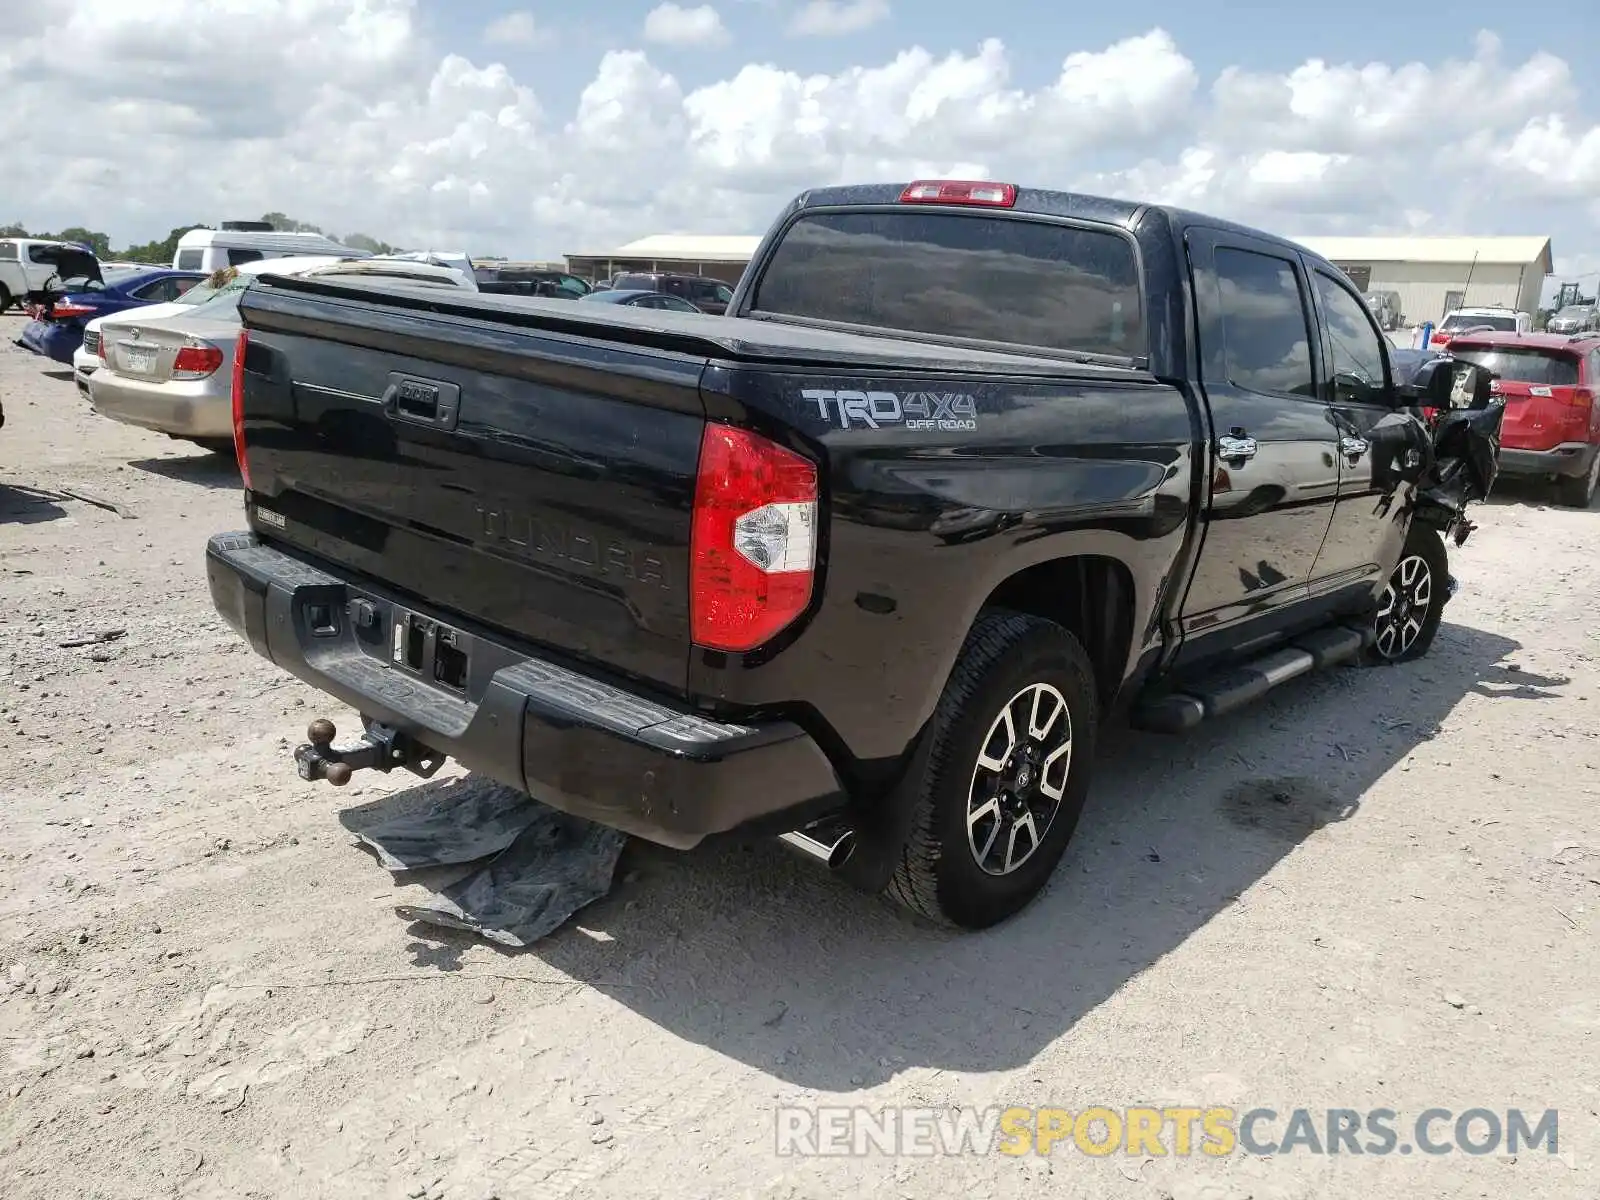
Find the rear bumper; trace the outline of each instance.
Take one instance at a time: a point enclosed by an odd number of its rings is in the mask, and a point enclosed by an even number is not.
[[[1498,457],[1500,474],[1510,476],[1548,476],[1577,477],[1586,474],[1600,450],[1600,446],[1583,442],[1566,442],[1548,450],[1527,450],[1501,446]]]
[[[112,420],[186,438],[232,438],[231,396],[226,390],[230,380],[214,375],[203,380],[155,382],[124,376],[103,368],[97,370],[88,379],[91,400],[96,411]]]
[[[558,809],[673,848],[688,849],[708,836],[751,826],[781,833],[841,804],[844,791],[828,759],[810,736],[790,722],[727,725],[533,656],[506,643],[461,629],[472,660],[464,696],[392,661],[393,631],[412,617],[434,617],[379,589],[347,581],[261,542],[250,532],[212,536],[207,547],[207,577],[215,609],[260,654],[307,683],[481,774],[526,791]],[[354,624],[369,605],[372,619],[364,628]],[[312,632],[319,621],[332,632]]]
[[[25,327],[18,343],[35,353],[65,365],[71,365],[74,353],[81,344],[82,330],[80,326],[33,320]]]

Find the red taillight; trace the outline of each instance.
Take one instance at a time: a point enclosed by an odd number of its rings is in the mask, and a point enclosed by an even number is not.
[[[995,182],[946,180],[920,180],[910,184],[901,192],[900,203],[967,205],[1009,208],[1015,206],[1017,191],[1015,185]]]
[[[232,369],[231,397],[233,436],[238,466],[245,490],[251,490],[251,480],[245,452],[244,421],[244,367],[248,342],[248,331],[241,329],[236,340]]]
[[[748,431],[712,422],[703,434],[692,516],[690,609],[692,641],[705,648],[741,652],[761,646],[802,614],[811,600],[815,567],[818,478],[816,467],[808,460]]]
[[[204,378],[216,372],[223,362],[224,356],[220,349],[207,343],[191,340],[180,347],[174,359],[172,371],[173,378],[189,380]]]
[[[107,340],[107,336],[103,333],[97,338],[96,355],[102,364],[108,363]]]
[[[51,319],[65,319],[92,315],[98,312],[96,306],[60,300],[56,300],[50,308],[48,314]]]
[[[1574,387],[1565,390],[1565,398],[1567,403],[1574,407],[1588,409],[1592,406],[1595,394],[1592,389],[1585,387]]]

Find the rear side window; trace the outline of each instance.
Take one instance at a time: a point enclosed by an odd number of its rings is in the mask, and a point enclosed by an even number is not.
[[[201,270],[203,259],[203,251],[199,249],[185,249],[178,252],[177,269],[184,270]]]
[[[1145,354],[1138,268],[1131,244],[1120,235],[1018,218],[900,211],[868,213],[821,213],[800,218],[780,241],[760,280],[752,308],[758,312],[947,337],[1126,356]]]
[[[1228,247],[1215,249],[1215,266],[1221,302],[1227,381],[1250,391],[1315,397],[1308,317],[1293,264],[1286,259]]]
[[[227,254],[228,265],[237,266],[252,262],[263,260],[264,256],[262,252],[245,249],[228,249]]]
[[[1579,382],[1579,357],[1571,354],[1528,347],[1500,348],[1478,348],[1450,346],[1450,355],[1480,366],[1499,375],[1503,380],[1546,386],[1576,386]]]
[[[15,241],[7,240],[0,240],[0,260],[9,261],[16,261],[18,258],[17,245]]]

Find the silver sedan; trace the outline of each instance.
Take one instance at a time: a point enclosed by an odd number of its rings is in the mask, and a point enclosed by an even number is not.
[[[91,402],[96,412],[117,421],[166,433],[218,452],[232,452],[232,360],[240,326],[236,304],[219,297],[184,314],[144,321],[103,322],[99,346],[101,365],[88,379]],[[221,311],[207,313],[215,304]]]

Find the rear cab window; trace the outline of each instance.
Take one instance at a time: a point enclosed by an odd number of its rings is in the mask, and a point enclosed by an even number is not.
[[[184,249],[178,253],[177,269],[184,270],[201,270],[203,259],[203,251],[199,249]]]
[[[750,314],[775,319],[791,318],[959,340],[1131,358],[1147,353],[1138,263],[1131,241],[1120,233],[1015,216],[895,210],[862,212],[818,212],[799,216],[776,246],[754,291]]]
[[[1531,347],[1479,347],[1455,345],[1449,348],[1451,355],[1484,368],[1500,376],[1502,380],[1551,387],[1573,387],[1579,384],[1580,355],[1555,349]]]
[[[17,243],[13,240],[0,240],[0,261],[16,261],[18,257]]]
[[[1475,328],[1509,332],[1514,332],[1518,328],[1515,314],[1472,314],[1454,313],[1449,315],[1441,325],[1439,330],[1447,332]]]

